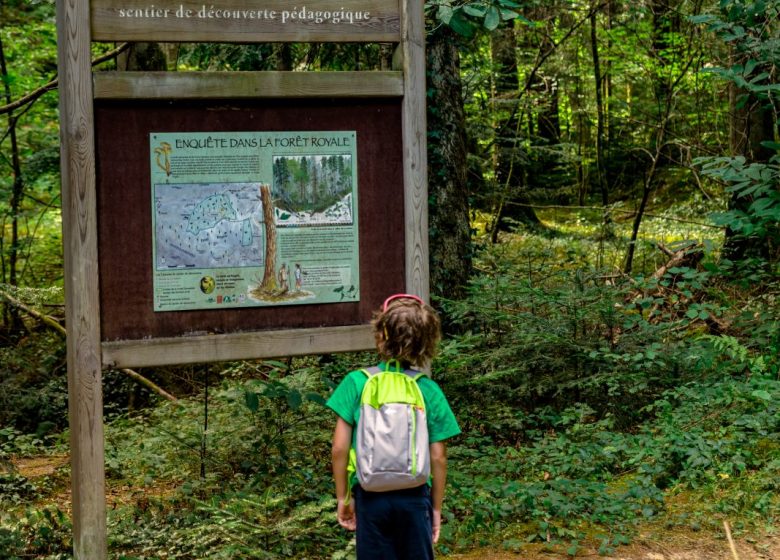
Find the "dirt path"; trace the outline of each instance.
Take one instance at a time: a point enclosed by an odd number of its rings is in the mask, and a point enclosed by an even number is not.
[[[751,543],[744,539],[736,541],[737,557],[733,554],[725,535],[712,535],[697,533],[665,532],[661,535],[651,534],[642,534],[629,546],[621,547],[609,556],[600,556],[595,549],[582,549],[573,557],[557,552],[545,550],[543,545],[529,545],[520,552],[481,549],[465,554],[453,555],[446,557],[459,560],[573,560],[650,560],[780,560],[780,535],[766,536]]]

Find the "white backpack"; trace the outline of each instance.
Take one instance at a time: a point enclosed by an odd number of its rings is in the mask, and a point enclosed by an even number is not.
[[[428,430],[424,400],[417,380],[425,374],[412,370],[403,370],[398,362],[394,360],[387,364],[387,371],[376,367],[361,370],[369,377],[362,391],[360,402],[361,409],[356,434],[356,469],[358,481],[364,490],[378,492],[417,487],[427,482],[430,475],[430,460]]]

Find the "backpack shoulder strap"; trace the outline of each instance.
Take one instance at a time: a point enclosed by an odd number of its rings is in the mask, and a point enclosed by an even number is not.
[[[383,370],[377,366],[372,366],[374,367],[364,368],[358,371],[360,371],[370,378],[371,376],[381,372],[385,370]]]

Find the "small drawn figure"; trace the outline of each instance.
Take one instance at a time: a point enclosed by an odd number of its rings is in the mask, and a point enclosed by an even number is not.
[[[278,278],[280,286],[281,292],[286,293],[289,289],[287,264],[283,263],[278,274]]]
[[[300,264],[296,263],[294,272],[295,284],[295,291],[298,292],[301,290],[302,282],[302,272]]]

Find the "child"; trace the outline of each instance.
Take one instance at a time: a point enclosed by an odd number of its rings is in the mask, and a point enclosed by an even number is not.
[[[438,385],[426,375],[417,380],[425,403],[430,449],[431,481],[416,488],[369,493],[361,488],[354,472],[348,473],[349,451],[355,447],[353,429],[359,420],[361,392],[368,378],[361,370],[349,372],[326,403],[338,416],[333,438],[332,464],[336,490],[338,521],[345,529],[357,531],[357,560],[429,560],[433,558],[433,544],[438,540],[441,522],[441,511],[446,480],[447,465],[445,440],[460,433],[460,429],[445,397]],[[415,295],[397,294],[389,297],[375,314],[372,324],[377,351],[381,359],[379,369],[386,371],[391,360],[399,362],[401,367],[418,369],[429,366],[440,338],[440,323],[436,312]],[[349,498],[350,490],[354,496],[354,504]]]

